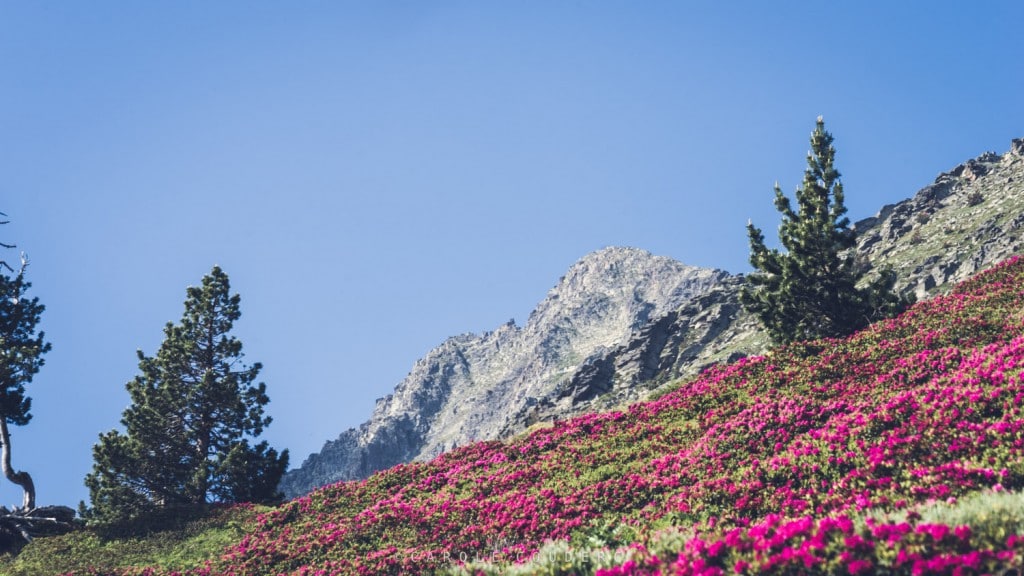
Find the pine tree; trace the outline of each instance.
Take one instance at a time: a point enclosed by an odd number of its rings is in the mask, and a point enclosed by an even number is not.
[[[279,454],[264,441],[252,446],[249,441],[260,435],[272,420],[263,413],[268,400],[265,383],[255,383],[262,364],[242,365],[242,342],[229,334],[239,316],[240,295],[230,295],[229,277],[216,266],[199,287],[188,287],[184,314],[179,325],[167,324],[164,330],[165,339],[154,358],[138,352],[140,374],[126,385],[132,402],[123,414],[124,433],[114,430],[102,435],[94,450],[95,467],[86,479],[93,508],[84,511],[88,520],[101,524],[139,519],[157,510],[199,506],[209,502],[270,502],[282,497],[276,488],[288,462],[287,450]]]
[[[757,270],[749,276],[740,297],[746,309],[759,317],[774,340],[781,343],[825,337],[839,337],[857,330],[878,319],[894,315],[910,302],[894,294],[895,275],[888,269],[880,271],[876,279],[863,287],[858,287],[865,272],[856,268],[854,260],[855,233],[846,215],[845,198],[839,171],[834,167],[835,153],[832,135],[825,130],[823,118],[819,117],[813,133],[803,183],[796,191],[797,211],[793,210],[789,198],[775,185],[775,207],[783,215],[778,235],[786,252],[767,248],[762,231],[749,222],[747,227],[751,250],[750,263]]]
[[[35,488],[32,478],[27,472],[15,470],[11,464],[11,445],[8,425],[25,426],[31,419],[31,398],[26,395],[26,386],[44,363],[43,355],[50,350],[51,344],[45,341],[43,332],[35,332],[45,307],[39,303],[38,298],[28,298],[26,294],[31,285],[25,279],[26,260],[22,256],[22,265],[14,276],[10,276],[3,270],[15,271],[4,261],[0,273],[0,446],[0,466],[5,477],[23,489],[22,511],[27,512],[35,508]]]

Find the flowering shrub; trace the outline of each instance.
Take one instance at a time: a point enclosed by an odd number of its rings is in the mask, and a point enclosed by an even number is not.
[[[643,545],[634,545],[622,554],[630,555],[630,560],[617,566],[596,571],[597,576],[653,574],[670,575],[777,574],[954,574],[994,573],[1008,566],[1019,566],[1024,552],[1024,537],[1011,535],[995,549],[976,546],[969,527],[904,522],[879,524],[868,522],[858,526],[849,516],[841,515],[816,520],[808,516],[786,520],[776,514],[745,528],[734,528],[722,535],[709,538],[693,537],[675,554],[651,555]]]
[[[871,573],[879,569],[908,573],[984,573],[1021,560],[1023,535],[979,539],[970,526],[908,521],[870,520],[872,513],[905,514],[920,505],[987,490],[1024,490],[1024,261],[1013,259],[959,286],[952,294],[917,304],[899,317],[877,324],[849,338],[799,343],[707,371],[660,398],[619,411],[581,416],[508,442],[483,442],[457,449],[430,462],[398,466],[363,481],[335,484],[262,514],[243,539],[188,575],[288,574],[293,576],[422,573],[454,565],[508,566],[527,563],[543,544],[581,550],[600,536],[606,549],[628,553],[612,563],[567,564],[564,570],[592,569],[598,574]],[[650,535],[671,524],[688,528],[671,553],[650,545]],[[124,568],[120,574],[141,576],[162,573],[148,568]],[[624,533],[634,541],[609,541]]]

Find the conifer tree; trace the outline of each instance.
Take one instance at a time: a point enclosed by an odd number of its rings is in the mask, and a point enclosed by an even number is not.
[[[750,222],[747,227],[751,249],[750,262],[756,271],[748,276],[740,298],[746,309],[759,317],[774,340],[781,343],[825,337],[839,337],[864,327],[872,321],[893,315],[903,309],[909,302],[893,293],[895,274],[887,269],[881,271],[876,279],[863,287],[857,287],[866,271],[856,269],[854,258],[855,234],[846,215],[845,198],[839,172],[835,167],[835,152],[832,135],[825,130],[823,118],[819,117],[813,133],[803,183],[796,191],[797,211],[793,210],[789,198],[775,185],[775,206],[782,215],[779,237],[785,252],[767,248],[763,233]]]
[[[28,512],[35,508],[35,486],[28,472],[15,470],[11,463],[11,445],[9,425],[25,426],[31,419],[31,398],[26,395],[26,386],[44,363],[43,355],[49,351],[52,345],[44,340],[44,333],[35,331],[45,307],[39,303],[38,298],[28,298],[26,294],[31,284],[24,279],[28,261],[22,254],[21,265],[17,271],[5,261],[0,259],[0,468],[6,478],[23,489],[22,511]],[[13,248],[13,245],[0,243],[4,248]]]
[[[116,430],[103,434],[94,449],[95,467],[86,479],[93,507],[85,511],[86,519],[101,524],[138,519],[155,510],[196,506],[211,502],[272,502],[282,497],[276,488],[288,462],[287,450],[279,454],[264,441],[254,445],[248,441],[260,435],[272,419],[264,415],[264,407],[269,401],[264,383],[255,383],[262,364],[242,365],[242,343],[229,333],[239,316],[240,295],[231,295],[228,276],[216,266],[199,287],[188,287],[185,311],[179,325],[168,323],[164,329],[165,339],[154,358],[138,352],[140,374],[126,385],[132,402],[122,415],[123,433]]]

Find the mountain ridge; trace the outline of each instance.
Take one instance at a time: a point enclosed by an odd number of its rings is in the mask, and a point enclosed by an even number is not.
[[[287,496],[296,496],[330,482],[364,478],[373,472],[407,461],[430,459],[440,453],[475,440],[493,439],[520,428],[512,416],[528,413],[539,399],[550,395],[593,354],[620,345],[651,319],[709,290],[730,275],[723,271],[694,267],[635,248],[608,247],[589,254],[576,261],[533,311],[521,328],[511,321],[485,333],[452,336],[420,358],[392,394],[378,400],[370,419],[358,427],[348,429],[287,474],[280,485]]]
[[[342,433],[285,476],[281,487],[290,498],[335,481],[360,479],[396,464],[429,458],[470,441],[502,438],[521,432],[531,425],[641,400],[669,379],[696,374],[712,364],[762,352],[770,343],[757,321],[743,310],[738,298],[743,276],[693,267],[637,249],[610,247],[582,257],[536,307],[522,328],[509,322],[488,333],[453,336],[421,358],[392,394],[379,400],[369,420]],[[898,274],[898,290],[925,298],[1024,248],[1020,232],[1024,226],[1024,139],[1014,139],[1005,155],[987,152],[942,174],[910,198],[882,207],[875,215],[856,222],[858,258],[866,271],[890,265]],[[563,284],[592,296],[571,314],[562,306]],[[668,270],[705,275],[685,290],[665,278]],[[642,260],[661,272],[654,281],[627,269]],[[605,320],[613,313],[614,320],[587,326],[588,314]],[[616,292],[614,300],[603,300],[604,292]],[[578,340],[581,325],[590,331]]]

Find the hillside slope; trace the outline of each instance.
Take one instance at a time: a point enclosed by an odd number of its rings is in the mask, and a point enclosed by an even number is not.
[[[1024,514],[994,517],[990,507],[951,523],[922,520],[921,506],[956,508],[951,502],[987,491],[996,495],[1024,490],[1024,260],[1013,259],[955,288],[951,293],[917,304],[898,318],[876,324],[847,339],[799,343],[708,370],[655,401],[635,404],[627,410],[581,416],[506,442],[482,442],[455,449],[427,463],[402,464],[364,480],[333,485],[259,515],[238,542],[201,566],[178,566],[187,574],[421,574],[469,561],[486,574],[508,570],[509,564],[529,560],[548,540],[563,541],[563,550],[582,552],[561,558],[561,570],[601,574],[798,573],[982,574],[1024,562]],[[78,534],[31,544],[19,562],[72,563],[53,552]],[[76,574],[171,574],[170,569],[96,567]],[[682,527],[668,542],[651,536],[669,526]],[[546,565],[534,573],[561,573]]]
[[[695,525],[716,531],[745,527],[775,514],[793,518],[841,517],[871,509],[905,509],[913,503],[956,497],[984,488],[1019,491],[1024,485],[1024,261],[1015,260],[957,288],[951,295],[920,303],[897,319],[880,323],[848,339],[795,345],[709,371],[657,401],[634,405],[628,411],[582,416],[509,443],[481,443],[456,450],[429,463],[400,466],[360,483],[340,484],[298,500],[265,517],[259,533],[224,558],[223,569],[250,569],[272,558],[275,571],[300,571],[316,549],[317,565],[328,570],[386,572],[416,571],[442,565],[444,559],[489,553],[499,545],[498,559],[510,560],[535,551],[545,539],[577,538],[604,525]]]
[[[512,322],[484,335],[467,334],[452,338],[423,357],[389,397],[381,399],[367,422],[342,434],[285,476],[281,488],[291,497],[338,480],[359,479],[398,463],[425,459],[473,440],[508,438],[534,424],[610,408],[645,398],[654,389],[675,378],[694,375],[706,366],[766,350],[770,342],[756,320],[743,311],[738,298],[743,279],[718,271],[701,270],[636,250],[610,248],[588,256],[572,267],[521,329]],[[866,267],[892,266],[898,273],[900,290],[925,298],[1012,254],[1024,251],[1024,140],[1017,139],[1003,156],[988,152],[949,170],[909,199],[882,208],[875,216],[856,222],[859,257]]]

